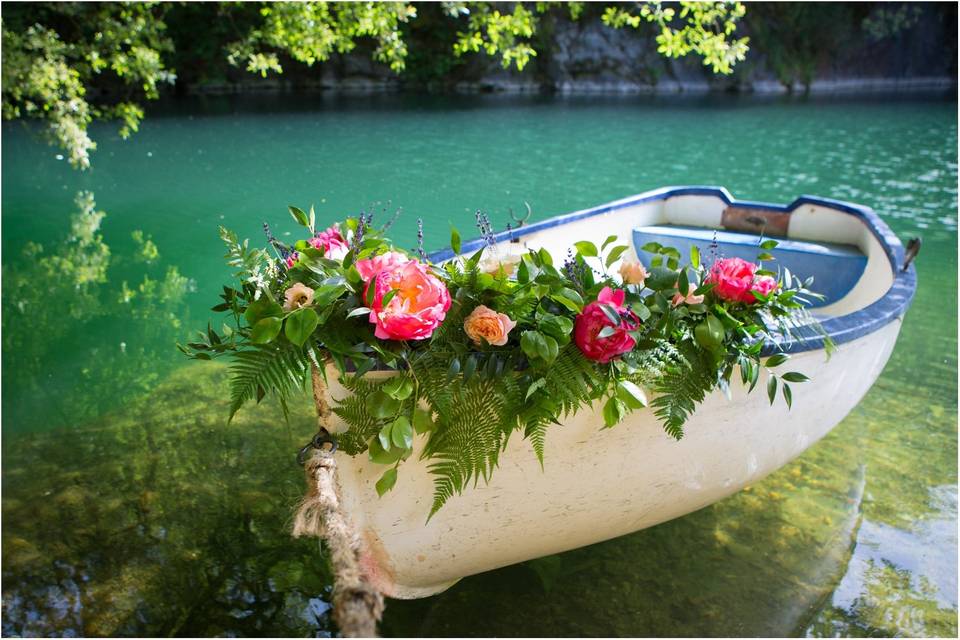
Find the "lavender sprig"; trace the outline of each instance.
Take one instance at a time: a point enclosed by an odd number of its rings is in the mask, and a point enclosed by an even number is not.
[[[476,225],[480,232],[481,236],[484,240],[487,246],[493,246],[496,242],[494,236],[493,226],[487,214],[477,210],[475,215],[476,219]]]
[[[418,218],[417,222],[418,226],[417,239],[417,251],[422,261],[427,262],[427,256],[424,249],[424,242],[423,223],[422,218]]]

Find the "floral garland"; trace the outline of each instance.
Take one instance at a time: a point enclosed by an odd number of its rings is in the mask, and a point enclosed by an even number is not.
[[[415,433],[427,436],[420,457],[428,459],[436,481],[432,514],[473,479],[489,478],[512,431],[521,431],[531,442],[542,465],[545,431],[563,417],[602,400],[605,427],[615,426],[631,411],[651,406],[669,434],[680,439],[686,418],[712,389],[727,387],[735,369],[752,392],[764,367],[771,404],[779,393],[790,406],[793,383],[806,381],[804,374],[771,372],[789,358],[784,352],[761,358],[763,345],[806,336],[814,324],[804,306],[819,296],[786,270],[778,274],[741,259],[720,257],[714,244],[707,265],[695,247],[685,264],[676,249],[652,243],[641,248],[652,255],[648,267],[625,255],[630,248],[611,235],[599,247],[588,241],[577,242],[559,267],[546,249],[508,252],[496,243],[489,220],[478,212],[476,222],[486,245],[470,257],[462,256],[459,232],[452,230],[453,260],[431,265],[422,248],[422,222],[416,257],[392,245],[365,214],[316,232],[315,215],[290,206],[291,214],[310,234],[290,247],[276,240],[264,225],[271,251],[253,248],[221,226],[228,259],[241,283],[223,288],[222,303],[212,309],[233,315],[220,334],[211,328],[180,350],[196,360],[231,354],[231,418],[244,403],[275,393],[286,415],[288,398],[305,384],[312,366],[325,373],[324,360],[335,362],[344,385],[353,392],[333,409],[350,427],[338,436],[343,450],[355,455],[366,451],[371,460],[387,467],[376,487],[381,496],[397,483],[399,464],[412,454]],[[775,239],[759,242],[757,260],[771,260]],[[364,375],[375,367],[396,371],[394,376],[372,378]],[[644,388],[657,393],[649,403]]]

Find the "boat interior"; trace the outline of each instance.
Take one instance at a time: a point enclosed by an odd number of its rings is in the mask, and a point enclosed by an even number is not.
[[[685,260],[689,260],[690,247],[696,245],[706,262],[719,257],[738,257],[755,262],[763,250],[759,245],[765,239],[776,239],[780,244],[768,252],[775,258],[762,263],[771,272],[786,269],[802,279],[813,277],[812,290],[824,296],[822,301],[811,301],[811,309],[817,317],[838,317],[865,308],[882,297],[891,288],[896,276],[890,255],[869,220],[826,204],[804,203],[790,209],[752,203],[731,203],[720,189],[715,194],[694,192],[657,197],[638,196],[593,209],[543,221],[502,235],[493,251],[505,254],[520,250],[546,248],[557,258],[564,256],[576,241],[589,240],[600,246],[608,236],[615,234],[631,248],[623,256],[638,259],[648,266],[654,255],[641,249],[650,241],[678,249]],[[591,258],[593,265],[600,272],[604,268],[599,259]],[[614,264],[608,271],[616,278],[618,265]]]

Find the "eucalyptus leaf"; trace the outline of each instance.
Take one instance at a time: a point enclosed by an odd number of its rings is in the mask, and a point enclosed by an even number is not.
[[[395,486],[397,480],[398,472],[396,467],[392,467],[386,471],[376,483],[375,487],[379,497],[381,497]]]
[[[258,321],[252,328],[250,338],[252,342],[259,343],[268,343],[275,339],[280,332],[283,320],[277,317],[267,317]]]
[[[313,308],[301,308],[289,315],[286,319],[284,329],[285,334],[290,341],[298,346],[302,346],[307,340],[318,325],[319,319]]]
[[[382,419],[394,416],[400,408],[401,403],[380,389],[367,395],[365,401],[366,410],[373,416]]]
[[[574,245],[580,254],[585,257],[594,257],[598,256],[598,251],[596,245],[589,241],[581,241],[575,242]]]

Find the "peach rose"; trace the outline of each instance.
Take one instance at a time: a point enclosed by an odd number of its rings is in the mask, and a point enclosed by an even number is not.
[[[642,287],[646,279],[649,275],[642,263],[637,260],[624,259],[621,264],[619,271],[624,283],[629,284],[634,284]]]
[[[286,311],[291,311],[309,305],[313,302],[314,290],[301,283],[296,283],[285,291],[285,302],[282,308]]]
[[[479,264],[480,271],[490,275],[508,277],[512,275],[521,261],[522,255],[508,252],[507,255],[501,256],[497,253],[490,255],[484,255]]]
[[[464,321],[464,329],[467,334],[476,344],[481,345],[484,341],[493,346],[502,346],[506,344],[509,332],[516,326],[516,322],[512,320],[505,314],[497,312],[483,305],[478,305]]]
[[[695,288],[691,285],[687,295],[685,296],[678,292],[678,293],[674,295],[671,302],[674,307],[678,306],[684,302],[689,305],[702,303],[704,300],[704,295],[694,295]]]

